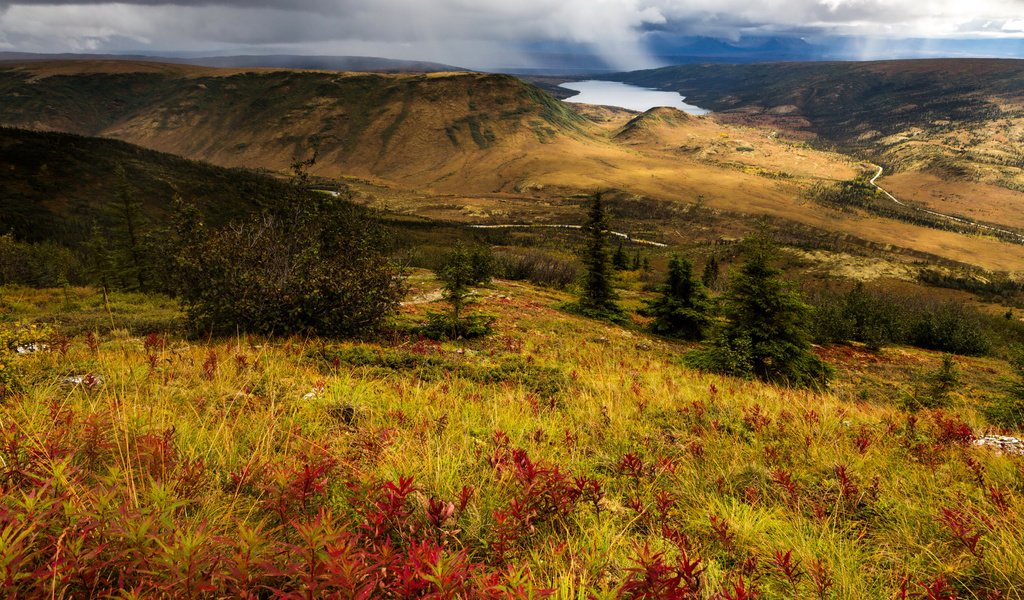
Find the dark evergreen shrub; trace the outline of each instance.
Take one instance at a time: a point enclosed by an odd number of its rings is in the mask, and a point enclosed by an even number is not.
[[[775,254],[774,246],[764,237],[759,236],[746,241],[746,258],[736,274],[730,277],[730,287],[723,299],[723,315],[726,319],[716,330],[704,348],[688,355],[687,362],[696,367],[741,377],[752,377],[771,382],[802,387],[824,387],[832,374],[832,369],[812,352],[808,327],[810,308],[781,276],[781,270],[772,265]]]
[[[698,341],[704,338],[711,324],[711,303],[703,286],[694,276],[692,263],[688,260],[675,256],[669,260],[667,280],[659,289],[660,296],[648,302],[641,314],[655,318],[650,327],[651,331],[657,334],[689,340]]]

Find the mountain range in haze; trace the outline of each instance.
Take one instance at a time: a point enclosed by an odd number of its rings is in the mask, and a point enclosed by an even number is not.
[[[1024,56],[1024,40],[1014,38],[941,40],[912,38],[885,41],[838,37],[811,39],[789,36],[749,37],[728,41],[710,37],[662,35],[656,32],[647,37],[647,48],[656,62],[665,65],[704,64],[748,64],[766,62],[781,62],[890,59],[960,57],[1009,58]],[[223,54],[216,52],[182,52],[99,54],[41,54],[21,52],[0,52],[0,61],[117,59],[126,60],[143,60],[227,68],[273,68],[368,72],[416,73],[466,71],[466,67],[436,62],[364,56],[302,55],[294,54]],[[606,55],[582,50],[579,45],[566,42],[544,42],[527,45],[523,52],[505,62],[474,66],[476,70],[531,75],[579,75],[615,72],[621,70],[608,62]]]
[[[467,71],[460,67],[431,62],[355,56],[257,55],[212,56],[173,56],[93,54],[44,54],[13,52],[0,52],[0,62],[48,61],[57,60],[124,60],[145,61],[225,68],[263,68],[317,70],[351,72],[408,73],[450,72]]]

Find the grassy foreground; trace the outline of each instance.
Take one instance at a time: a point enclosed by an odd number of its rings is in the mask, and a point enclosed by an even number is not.
[[[947,411],[902,412],[878,384],[858,402],[852,378],[841,381],[842,396],[796,391],[696,373],[677,364],[679,345],[557,312],[560,294],[500,281],[481,293],[479,309],[498,315],[495,337],[470,344],[437,344],[398,336],[384,343],[338,343],[314,339],[267,340],[242,337],[200,342],[148,332],[171,317],[174,307],[139,296],[116,296],[108,312],[95,291],[3,290],[0,316],[7,320],[51,320],[75,336],[54,338],[48,350],[16,357],[26,389],[0,406],[0,582],[7,597],[370,597],[749,598],[1019,598],[1024,596],[1024,460],[971,445],[986,426],[972,405],[980,398],[957,396]],[[402,315],[414,319],[436,298],[430,280],[419,280]],[[907,357],[906,350],[890,350],[883,357]]]

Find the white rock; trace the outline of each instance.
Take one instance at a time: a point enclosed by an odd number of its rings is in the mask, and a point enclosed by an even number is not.
[[[94,375],[85,375],[65,377],[61,382],[68,385],[99,385],[103,383],[103,380],[101,376],[93,374]]]
[[[977,439],[973,442],[976,446],[993,448],[995,450],[1002,453],[1024,456],[1024,441],[1018,438],[1007,436],[989,435]]]

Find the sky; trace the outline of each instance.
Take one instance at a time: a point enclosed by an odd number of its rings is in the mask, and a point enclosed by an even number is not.
[[[96,3],[85,0],[0,0],[0,51],[118,53],[192,52],[198,54],[304,54],[376,56],[437,61],[474,68],[538,61],[537,47],[597,55],[613,68],[629,69],[655,66],[665,61],[652,48],[655,38],[663,48],[673,40],[702,36],[735,43],[758,38],[793,38],[830,48],[842,48],[852,58],[883,58],[889,48],[906,48],[905,40],[918,40],[913,48],[982,48],[974,52],[985,54],[990,47],[1010,48],[1011,55],[1024,48],[1024,0],[258,0],[252,3],[235,0],[131,0],[121,3]],[[981,41],[964,47],[963,41]]]

